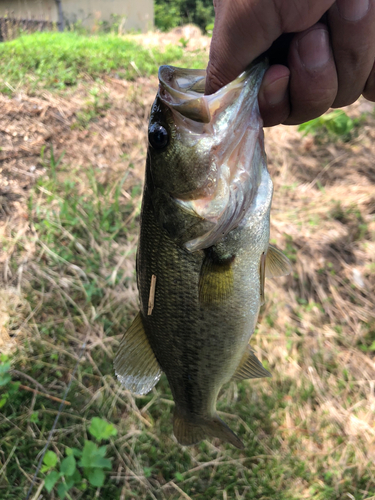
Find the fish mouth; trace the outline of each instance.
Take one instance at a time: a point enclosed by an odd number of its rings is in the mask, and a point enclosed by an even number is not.
[[[178,197],[174,199],[187,210],[202,218],[214,223],[213,228],[204,235],[184,243],[187,250],[191,252],[210,247],[223,239],[233,229],[238,226],[251,205],[261,180],[262,169],[266,168],[262,122],[258,106],[258,93],[264,73],[268,65],[266,61],[255,63],[233,81],[211,95],[204,95],[206,76],[206,70],[183,69],[170,66],[162,66],[159,70],[159,98],[172,112],[175,125],[182,140],[194,147],[208,148],[210,161],[208,180],[203,190],[189,196],[188,201]]]

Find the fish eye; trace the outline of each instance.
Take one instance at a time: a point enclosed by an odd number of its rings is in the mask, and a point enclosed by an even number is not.
[[[169,139],[167,130],[161,125],[156,123],[157,124],[152,124],[149,128],[148,139],[149,137],[149,142],[153,148],[159,150],[164,149],[168,145]]]

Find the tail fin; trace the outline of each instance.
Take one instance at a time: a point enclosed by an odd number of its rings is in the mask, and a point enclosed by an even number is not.
[[[176,405],[174,416],[174,433],[179,443],[183,445],[193,445],[208,437],[217,437],[228,442],[239,449],[243,449],[244,447],[243,443],[223,421],[216,415],[211,419],[202,419],[195,421],[191,420],[179,410],[179,409]]]

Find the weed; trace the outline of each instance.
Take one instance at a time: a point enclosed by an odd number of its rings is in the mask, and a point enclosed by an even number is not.
[[[349,236],[351,241],[364,240],[368,233],[368,227],[364,219],[360,210],[356,206],[352,205],[348,207],[344,208],[340,201],[336,201],[333,206],[328,213],[329,217],[333,219],[338,221],[347,226]]]
[[[65,151],[62,152],[60,156],[56,160],[54,153],[53,145],[51,143],[50,148],[50,155],[48,160],[46,157],[45,152],[46,146],[44,145],[42,146],[40,154],[40,161],[42,165],[47,171],[51,179],[53,184],[55,183],[56,179],[56,170],[60,164],[62,160],[65,155]]]
[[[286,242],[286,246],[285,253],[291,262],[296,262],[297,256],[296,258],[297,251],[296,247],[293,244],[293,239],[290,235],[286,235],[285,233]]]
[[[339,138],[344,141],[348,141],[352,138],[355,131],[363,119],[363,117],[354,119],[350,118],[343,110],[335,110],[322,116],[302,124],[298,127],[298,131],[302,132],[305,135],[310,134],[315,136],[317,140],[321,142],[326,137],[332,139]]]
[[[60,499],[64,499],[66,495],[70,499],[72,498],[68,492],[73,488],[77,488],[84,491],[88,487],[83,477],[87,479],[90,485],[97,487],[102,487],[105,480],[105,469],[111,470],[112,466],[111,461],[105,458],[107,451],[107,446],[97,446],[101,441],[117,435],[117,431],[113,425],[97,417],[94,417],[88,430],[97,442],[95,443],[86,439],[82,450],[75,448],[66,448],[66,457],[62,460],[58,472],[56,469],[58,462],[58,457],[54,451],[48,451],[45,455],[43,461],[42,473],[49,473],[45,479],[45,487],[49,494],[55,486]]]
[[[13,382],[11,376],[10,372],[11,364],[9,360],[8,356],[0,353],[0,409],[4,406],[11,397],[13,395],[17,392],[20,384],[19,382]]]
[[[208,36],[211,37],[212,37],[213,33],[214,25],[214,23],[210,23],[205,26],[205,30]]]
[[[189,42],[189,40],[183,37],[182,36],[179,40],[179,43],[182,48],[186,48]]]
[[[72,124],[72,129],[77,128],[83,129],[87,127],[91,121],[96,121],[100,117],[104,116],[106,111],[109,109],[110,105],[108,93],[100,91],[98,87],[93,87],[89,92],[93,99],[88,100],[82,110],[76,114],[77,122]]]

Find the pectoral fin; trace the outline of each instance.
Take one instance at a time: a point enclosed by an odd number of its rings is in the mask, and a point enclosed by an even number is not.
[[[141,314],[138,313],[132,324],[125,334],[120,344],[119,349],[114,361],[114,366],[116,375],[121,383],[130,391],[136,394],[146,394],[153,388],[161,377],[162,371],[158,363],[147,338],[142,321]]]
[[[258,360],[250,346],[248,345],[239,365],[235,373],[232,378],[232,380],[237,381],[247,379],[268,377],[272,376],[263,366],[259,360]]]
[[[266,258],[265,275],[267,278],[271,278],[284,276],[289,274],[292,270],[291,264],[289,260],[280,250],[273,246],[269,245]]]
[[[201,304],[205,305],[224,302],[233,291],[234,283],[232,264],[234,260],[235,256],[229,256],[226,258],[219,257],[211,247],[205,251],[205,256],[200,273],[199,284],[199,299]]]

